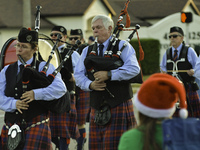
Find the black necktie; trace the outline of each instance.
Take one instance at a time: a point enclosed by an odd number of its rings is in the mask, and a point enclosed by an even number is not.
[[[174,57],[173,58],[175,59],[173,59],[175,63],[178,59],[178,50],[174,50]]]
[[[99,46],[99,56],[103,57],[103,50],[104,46],[105,45],[101,44]]]
[[[17,82],[21,79],[24,66],[24,65],[21,64],[20,67],[20,71],[17,76]]]

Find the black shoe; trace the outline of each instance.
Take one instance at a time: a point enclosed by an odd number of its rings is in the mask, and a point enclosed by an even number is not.
[[[87,140],[88,139],[84,138],[82,145],[79,145],[78,141],[77,144],[77,150],[84,150],[84,144],[85,144]]]

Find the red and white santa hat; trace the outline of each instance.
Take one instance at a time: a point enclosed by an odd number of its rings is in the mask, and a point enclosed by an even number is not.
[[[174,77],[170,75],[161,73],[158,73],[151,75],[141,86],[134,99],[134,104],[138,111],[147,116],[154,118],[163,118],[172,116],[176,109],[176,103],[180,98],[180,107],[179,116],[182,118],[187,118],[188,114],[187,108],[186,97],[186,93],[183,84],[182,84]]]

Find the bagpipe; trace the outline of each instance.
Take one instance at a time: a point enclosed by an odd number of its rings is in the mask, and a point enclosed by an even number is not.
[[[131,30],[133,30],[126,41],[123,45],[121,49],[117,50],[116,54],[114,53],[113,52],[117,43],[119,39],[118,40],[121,31],[123,31],[124,26],[125,25],[121,23],[123,19],[123,16],[126,15],[126,23],[125,27],[127,28],[130,27],[130,18],[127,11],[128,3],[130,2],[129,0],[125,3],[125,7],[121,12],[118,18],[118,21],[116,26],[109,41],[108,47],[104,53],[104,57],[97,57],[97,37],[95,38],[95,42],[91,51],[88,56],[88,57],[85,58],[84,63],[85,66],[87,71],[93,74],[94,72],[99,71],[108,71],[116,69],[122,66],[123,65],[123,61],[120,58],[121,53],[133,37],[134,34],[137,33],[140,51],[139,50],[140,54],[139,62],[140,68],[141,66],[140,61],[143,60],[144,56],[144,52],[143,51],[140,43],[139,38],[137,31],[140,27],[138,24],[134,27],[136,28]],[[142,70],[138,75],[131,79],[128,82],[133,83],[141,83],[143,82],[142,77]],[[94,81],[94,77],[90,76],[89,78]],[[127,81],[123,81],[126,82],[127,82]]]

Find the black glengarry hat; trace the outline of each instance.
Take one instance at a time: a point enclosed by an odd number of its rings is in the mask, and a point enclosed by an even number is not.
[[[81,29],[71,29],[70,34],[71,35],[78,35],[82,36],[83,34]]]
[[[178,32],[179,33],[183,36],[184,36],[184,32],[183,32],[182,28],[178,27],[179,26],[175,26],[170,28],[170,33],[174,32]]]
[[[30,31],[32,30],[29,28],[28,29],[24,27],[22,28],[21,29],[18,35],[18,41],[24,43],[38,42],[38,32],[34,31]]]
[[[67,31],[65,27],[61,26],[54,26],[51,31],[58,31],[65,35],[67,35]]]

